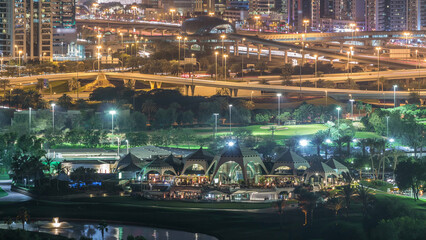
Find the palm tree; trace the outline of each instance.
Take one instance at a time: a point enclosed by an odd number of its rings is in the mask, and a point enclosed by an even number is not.
[[[30,216],[26,208],[23,207],[19,209],[18,214],[16,218],[17,223],[18,222],[21,222],[22,226],[22,229],[25,230],[25,223],[29,221]]]
[[[323,132],[317,132],[314,136],[312,140],[312,142],[315,146],[316,144],[317,150],[317,155],[320,156],[321,145],[322,145],[325,140],[326,136],[327,135]]]
[[[316,201],[318,200],[318,196],[317,196],[313,193],[303,189],[298,194],[296,198],[299,202],[299,206],[301,209],[305,216],[305,221],[304,226],[308,226],[308,225],[312,224],[313,216],[313,212],[316,205]],[[310,216],[308,219],[308,215]]]
[[[3,88],[4,97],[5,95],[6,97],[6,89],[9,85],[10,87],[10,80],[8,79],[0,79],[0,84]]]
[[[351,202],[351,199],[354,194],[354,190],[349,183],[348,185],[344,185],[340,193],[342,197],[343,197],[345,201],[346,215],[348,217],[349,210]]]
[[[396,167],[398,163],[398,158],[405,155],[405,153],[401,151],[397,150],[395,150],[395,149],[391,151],[390,154],[393,158],[393,179],[395,179],[395,173]]]
[[[367,188],[362,185],[359,185],[357,189],[357,192],[358,196],[362,203],[363,207],[363,216],[365,216],[367,212],[367,208],[369,203],[371,199],[370,189]]]
[[[107,232],[108,232],[108,224],[106,222],[102,222],[98,224],[97,229],[99,229],[101,231],[102,239],[104,239],[104,233]]]
[[[360,139],[359,142],[361,146],[362,152],[362,156],[365,157],[366,155],[366,149],[367,143],[367,139]]]
[[[348,135],[344,135],[342,138],[342,141],[346,143],[347,149],[347,154],[350,155],[351,143],[353,139],[352,136]]]
[[[267,130],[271,131],[272,139],[274,139],[274,134],[277,128],[276,126],[272,126]]]
[[[41,93],[41,92],[44,88],[44,79],[40,78],[37,79],[36,90],[40,91],[38,92]]]
[[[151,118],[151,114],[155,112],[157,110],[157,106],[153,100],[147,100],[143,103],[142,108],[142,112],[148,115],[148,119],[150,122]]]
[[[49,175],[51,172],[51,166],[53,162],[53,158],[51,158],[46,155],[45,157],[45,161],[44,162],[46,163],[46,167],[48,171]]]
[[[334,197],[332,198],[330,198],[327,202],[326,207],[333,211],[334,211],[336,217],[337,217],[339,212],[344,206],[344,200],[343,202],[342,198]]]

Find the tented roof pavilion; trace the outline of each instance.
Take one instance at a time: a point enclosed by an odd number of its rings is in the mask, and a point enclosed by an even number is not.
[[[326,179],[335,177],[336,179],[338,176],[335,170],[330,167],[326,164],[322,162],[318,161],[311,163],[311,166],[305,172],[305,182],[309,181],[311,177],[314,177],[316,181],[320,181],[321,180],[326,181]]]
[[[144,171],[144,175],[145,175],[151,172],[156,172],[160,174],[160,175],[164,175],[167,173],[173,173],[174,175],[178,175],[177,174],[174,168],[169,164],[163,160],[159,158],[157,158],[152,161],[152,162],[145,166]]]
[[[207,175],[207,170],[212,162],[214,157],[208,153],[201,147],[196,151],[187,156],[184,160],[185,162],[183,169],[182,174],[198,174]]]
[[[268,173],[266,168],[257,152],[256,152],[245,147],[241,147],[237,143],[233,144],[228,144],[224,149],[221,154],[215,156],[213,162],[207,171],[209,173],[210,168],[214,169],[212,177],[212,181],[216,177],[223,177],[225,181],[231,182],[236,181],[241,178],[238,173],[238,172],[242,173],[242,177],[245,182],[253,178],[257,175],[261,175],[263,171],[263,173]]]
[[[270,174],[288,174],[295,175],[297,174],[297,170],[303,170],[303,171],[310,167],[310,166],[307,160],[306,160],[292,151],[288,150],[278,155],[278,156],[275,160],[275,161],[271,170]]]
[[[325,163],[332,168],[339,176],[340,174],[341,176],[342,172],[347,172],[348,174],[349,170],[347,167],[336,160],[332,159],[329,160]]]
[[[140,171],[142,168],[144,164],[142,160],[141,160],[137,157],[131,153],[129,153],[123,157],[116,163],[116,167],[115,168],[117,172],[124,171]]]

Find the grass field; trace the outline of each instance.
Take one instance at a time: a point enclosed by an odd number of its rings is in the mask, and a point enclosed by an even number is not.
[[[0,198],[3,197],[7,196],[8,195],[1,187],[0,189]]]

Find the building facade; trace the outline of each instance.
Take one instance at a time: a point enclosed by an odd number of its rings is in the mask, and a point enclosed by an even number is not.
[[[28,0],[14,0],[13,13],[13,56],[17,57],[21,56],[24,60],[29,60],[42,59],[51,60],[53,55],[52,52],[53,45],[52,16],[52,6],[50,1]]]
[[[13,33],[12,28],[13,30],[13,19],[12,2],[9,0],[0,0],[0,55],[3,57],[9,57],[13,55],[13,45],[12,41]]]

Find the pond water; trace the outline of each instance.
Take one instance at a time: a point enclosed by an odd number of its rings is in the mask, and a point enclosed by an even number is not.
[[[208,235],[197,233],[192,233],[181,231],[147,227],[130,225],[116,224],[111,223],[107,225],[108,231],[104,231],[104,240],[126,240],[128,235],[138,236],[142,236],[149,240],[217,240],[217,238]],[[38,221],[29,224],[25,224],[25,230],[34,231],[47,233],[64,236],[70,238],[74,238],[78,240],[81,236],[89,237],[95,240],[102,240],[102,235],[101,230],[97,229],[98,223],[68,222],[73,228],[55,229],[44,228],[40,227],[49,223],[49,221]],[[21,224],[12,223],[11,229],[22,228]],[[7,224],[0,224],[0,229],[7,229]]]

